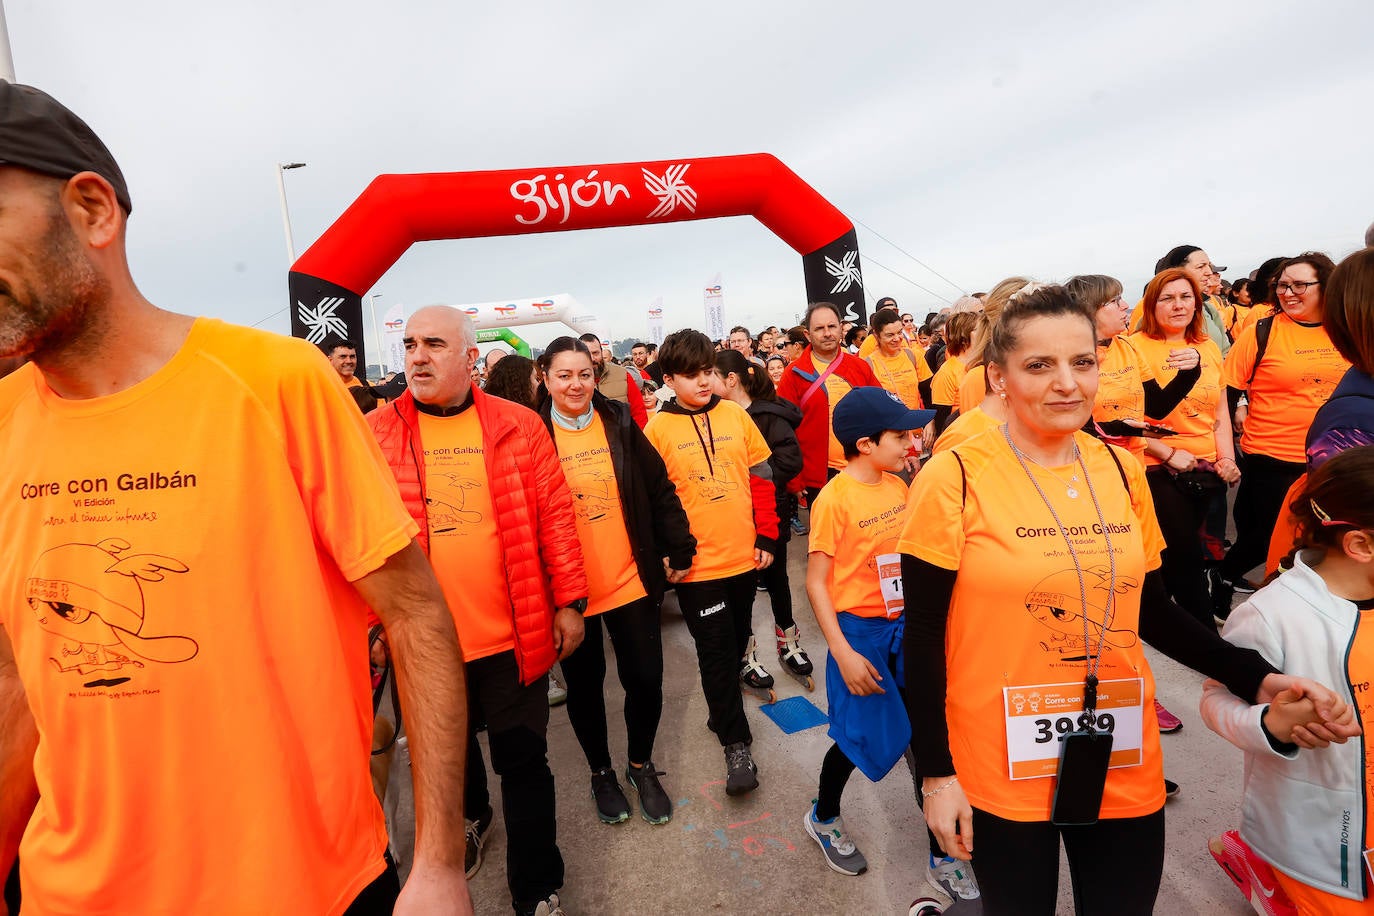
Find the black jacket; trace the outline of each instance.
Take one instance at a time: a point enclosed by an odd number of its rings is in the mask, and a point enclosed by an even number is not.
[[[795,510],[796,496],[788,491],[787,486],[802,470],[803,458],[796,430],[802,419],[801,411],[788,400],[752,400],[748,412],[763,436],[772,453],[768,461],[777,494],[777,512],[779,519],[779,542],[783,543],[790,539],[789,521]]]
[[[688,519],[661,457],[633,421],[627,405],[607,398],[598,391],[593,393],[592,402],[604,425],[630,544],[641,582],[655,607],[661,602],[666,584],[662,558],[667,557],[673,569],[688,569],[696,552],[696,541],[690,530]],[[539,413],[553,436],[552,402],[546,397],[539,406]],[[594,545],[583,545],[584,552],[595,549]]]

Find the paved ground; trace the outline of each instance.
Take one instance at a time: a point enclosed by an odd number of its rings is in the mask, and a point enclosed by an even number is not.
[[[904,916],[913,898],[930,892],[925,880],[926,842],[907,769],[900,764],[879,784],[870,783],[856,772],[843,798],[846,823],[870,862],[870,872],[855,879],[830,872],[800,822],[815,794],[820,762],[829,744],[823,726],[785,736],[759,709],[759,700],[746,698],[761,782],[759,790],[743,800],[728,799],[723,792],[724,761],[717,741],[704,727],[707,713],[699,685],[690,638],[671,595],[664,606],[665,704],[655,757],[678,807],[671,823],[656,828],[635,817],[619,826],[605,826],[596,819],[585,761],[562,709],[551,711],[550,758],[557,782],[560,843],[566,862],[565,904],[575,916],[659,912],[889,914]],[[1163,914],[1248,914],[1253,912],[1207,854],[1206,840],[1235,825],[1240,799],[1241,754],[1205,728],[1196,712],[1202,678],[1151,652],[1160,700],[1186,722],[1183,731],[1163,738],[1167,775],[1184,787],[1181,796],[1168,804],[1168,841],[1164,879],[1156,911]],[[478,915],[510,913],[505,880],[506,843],[499,815],[484,865],[471,884]],[[804,595],[801,549],[794,542],[790,569],[804,643],[820,668],[825,651]],[[394,779],[391,803],[397,846],[408,847],[405,779]],[[764,662],[777,678],[779,697],[804,696],[825,710],[824,686],[809,695],[770,658]],[[760,645],[772,646],[772,622],[766,596],[758,596],[754,617]],[[624,767],[624,725],[613,711],[611,718],[612,751],[619,769]],[[613,674],[607,680],[608,710],[619,710],[623,694]],[[1061,867],[1059,913],[1072,914],[1066,869]],[[404,774],[405,759],[397,758],[395,775]]]

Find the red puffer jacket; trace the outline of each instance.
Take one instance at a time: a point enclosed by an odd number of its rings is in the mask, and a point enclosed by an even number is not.
[[[578,540],[571,496],[552,441],[540,417],[528,409],[473,389],[472,396],[482,429],[485,464],[498,520],[498,532],[513,614],[517,658],[522,682],[528,685],[547,672],[557,660],[552,631],[553,611],[589,594]],[[409,390],[398,399],[372,412],[367,419],[399,484],[403,501],[420,527],[419,542],[428,553],[429,545],[423,455],[417,409]]]

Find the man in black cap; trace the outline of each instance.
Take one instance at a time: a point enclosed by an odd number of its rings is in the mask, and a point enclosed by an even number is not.
[[[463,870],[462,776],[466,728],[462,661],[451,617],[375,444],[320,351],[306,342],[161,310],[141,295],[130,274],[125,248],[131,197],[113,156],[82,120],[39,89],[0,82],[0,355],[31,360],[0,382],[0,717],[0,876],[19,853],[24,904],[37,912],[236,912],[391,913],[472,913]],[[388,629],[413,756],[418,829],[414,866],[398,903],[396,874],[385,855],[385,825],[368,777],[370,723],[366,624],[369,605]]]

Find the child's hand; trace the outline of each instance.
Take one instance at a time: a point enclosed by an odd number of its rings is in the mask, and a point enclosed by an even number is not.
[[[1276,694],[1262,718],[1262,722],[1265,728],[1274,739],[1285,744],[1295,743],[1293,733],[1295,728],[1318,719],[1313,700],[1303,695],[1299,690],[1287,689]]]
[[[754,570],[762,570],[770,566],[773,561],[773,555],[769,552],[756,547],[755,551],[754,566]]]
[[[850,693],[856,696],[863,696],[886,693],[877,683],[883,679],[873,665],[862,655],[851,648],[847,647],[837,652],[832,651],[841,674]]]

